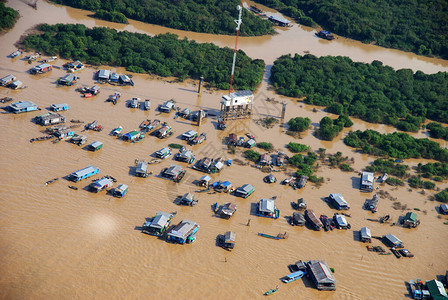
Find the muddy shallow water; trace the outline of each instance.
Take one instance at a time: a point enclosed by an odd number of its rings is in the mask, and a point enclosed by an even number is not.
[[[235,164],[212,176],[214,180],[230,180],[236,187],[248,182],[257,188],[249,199],[236,198],[227,194],[198,193],[199,203],[194,207],[181,207],[172,203],[177,196],[198,190],[192,183],[204,174],[188,168],[186,178],[178,185],[156,176],[162,169],[174,163],[171,157],[159,164],[149,166],[155,175],[146,179],[133,177],[133,165],[136,158],[149,160],[154,152],[170,143],[186,144],[177,137],[189,129],[207,133],[207,142],[192,148],[197,158],[206,156],[241,159],[241,149],[234,155],[228,153],[222,139],[234,132],[240,135],[250,132],[260,141],[270,141],[279,150],[292,140],[309,145],[315,150],[321,147],[327,148],[327,153],[342,152],[344,156],[354,157],[354,170],[359,171],[374,159],[346,147],[341,140],[347,129],[333,142],[319,141],[309,130],[300,141],[286,135],[281,127],[266,129],[251,121],[235,121],[224,131],[216,131],[216,118],[209,117],[199,128],[189,121],[173,118],[174,114],[160,114],[153,109],[164,101],[174,98],[178,107],[196,110],[200,107],[216,115],[221,97],[225,92],[204,91],[198,96],[196,83],[171,83],[144,75],[134,75],[135,87],[117,87],[101,84],[101,92],[96,98],[84,99],[71,87],[56,87],[55,82],[64,72],[56,68],[48,74],[33,76],[25,72],[32,66],[19,59],[6,58],[14,49],[13,44],[27,28],[42,21],[83,23],[89,26],[103,25],[153,34],[170,31],[201,41],[211,41],[231,47],[234,38],[181,32],[132,21],[130,25],[118,25],[89,18],[87,12],[40,2],[36,11],[18,1],[11,1],[7,4],[20,10],[22,17],[12,31],[0,37],[0,78],[12,72],[29,87],[16,92],[1,87],[0,97],[10,96],[17,100],[32,100],[43,110],[20,115],[4,114],[0,116],[1,157],[0,162],[0,298],[5,299],[243,299],[262,298],[264,292],[279,285],[279,292],[273,296],[285,299],[400,299],[408,296],[404,282],[412,278],[431,279],[447,270],[448,239],[446,217],[439,220],[435,207],[438,203],[427,200],[431,192],[410,191],[405,187],[380,186],[408,208],[420,208],[421,227],[412,230],[365,220],[388,214],[395,220],[406,212],[392,209],[393,200],[382,199],[377,214],[362,210],[363,201],[373,195],[359,192],[357,172],[347,173],[323,165],[316,174],[327,179],[320,189],[309,183],[304,189],[295,191],[278,183],[268,184],[261,182],[266,174],[252,167]],[[358,43],[340,38],[332,44],[305,36],[313,33],[296,25],[272,37],[241,39],[241,46],[250,56],[262,58],[271,64],[278,55],[309,50],[317,55],[347,55],[358,61],[382,60],[395,68],[421,69],[429,73],[448,70],[448,62]],[[69,103],[70,110],[62,113],[68,120],[80,119],[86,122],[97,120],[106,129],[101,132],[85,131],[89,143],[97,140],[104,143],[103,149],[93,153],[64,141],[54,144],[49,141],[30,143],[29,139],[43,135],[43,128],[31,122],[31,118],[43,113],[52,103]],[[292,214],[290,203],[303,196],[317,214],[332,215],[335,211],[321,199],[334,192],[342,193],[351,205],[350,231],[319,232],[287,225],[285,217]],[[173,221],[177,223],[184,218],[196,221],[200,226],[196,242],[190,245],[172,245],[135,229],[158,211],[175,211],[179,213]],[[300,259],[324,259],[334,269],[338,284],[336,292],[318,292],[307,278],[287,285],[278,280],[289,272],[286,266]],[[100,167],[100,175],[112,175],[121,183],[129,184],[129,194],[122,199],[110,197],[104,193],[94,194],[84,190],[90,179],[73,184],[61,177],[90,164]],[[317,112],[300,102],[275,95],[264,81],[256,94],[255,120],[265,115],[279,117],[282,105],[265,102],[266,97],[274,97],[278,102],[287,101],[286,120],[295,116],[308,116],[315,125],[326,113],[319,108]],[[365,245],[356,240],[356,233],[362,226],[369,226],[374,236],[394,233],[416,257],[397,260],[393,255],[382,256],[366,251]],[[118,140],[108,134],[120,124],[125,132],[137,129],[142,120],[155,118],[168,122],[174,129],[174,135],[164,141],[148,136],[139,143],[132,144]],[[275,196],[281,217],[277,221],[253,216],[253,206],[260,198]],[[228,201],[237,202],[238,210],[229,221],[214,217],[210,206],[216,202],[223,204]],[[216,246],[216,236],[230,230],[235,231],[237,242],[234,251],[228,252]],[[152,100],[151,111],[126,108],[125,101],[133,97]],[[78,73],[78,85],[93,85],[92,75],[94,70],[87,68]],[[375,125],[356,120],[354,129],[370,128],[383,132],[392,132],[393,128],[383,125]],[[256,236],[260,232],[271,234],[289,232],[289,239],[276,241]],[[116,90],[123,96],[116,106],[104,101]],[[284,171],[274,174],[280,182],[290,174]],[[45,182],[57,176],[61,179],[45,187]],[[413,167],[424,160],[406,160]],[[75,185],[79,190],[68,189],[68,185]],[[61,66],[63,61],[55,61],[54,66]],[[424,138],[424,132],[412,134]],[[443,188],[448,186],[446,182],[437,185]],[[374,239],[373,245],[383,245]]]

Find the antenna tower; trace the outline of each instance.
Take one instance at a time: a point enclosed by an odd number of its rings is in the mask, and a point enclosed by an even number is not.
[[[238,18],[238,20],[234,20],[237,25],[236,30],[236,38],[234,51],[232,67],[231,74],[230,82],[229,95],[232,91],[232,87],[234,72],[236,60],[237,49],[237,45],[239,34],[240,26],[242,22],[242,14],[243,4],[243,0],[241,0],[241,4],[237,6],[237,9],[239,13]]]

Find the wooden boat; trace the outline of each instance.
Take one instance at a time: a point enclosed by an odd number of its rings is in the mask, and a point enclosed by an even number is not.
[[[148,126],[151,122],[151,121],[152,120],[148,119],[144,121],[140,124],[139,128],[144,128]]]
[[[396,249],[392,247],[391,249],[390,249],[392,253],[397,257],[395,258],[401,258],[401,254]]]
[[[264,293],[265,296],[274,294],[275,293],[278,291],[278,287],[277,285],[275,289],[272,289]]]
[[[147,126],[146,125],[146,130],[148,131],[152,130],[156,128],[160,125],[160,120],[156,119],[154,120]]]
[[[146,110],[150,110],[150,100],[148,99],[146,99],[144,103],[144,109]]]
[[[5,97],[1,99],[0,98],[0,103],[4,103],[9,102],[13,100],[13,98],[9,97]]]
[[[119,135],[123,128],[121,127],[123,126],[120,126],[116,128],[112,131],[112,135],[115,136]]]
[[[59,179],[60,178],[55,178],[51,180],[50,180],[45,183],[45,185],[49,185],[49,184],[53,183]]]
[[[288,234],[286,232],[284,233],[280,233],[276,236],[266,234],[262,233],[258,233],[258,235],[264,237],[278,240],[282,239],[286,239],[288,238]]]
[[[13,52],[9,55],[10,58],[14,58],[22,54],[24,52],[20,49],[17,50]]]
[[[68,186],[69,188],[74,190],[78,190],[78,188],[74,186]]]
[[[148,163],[148,164],[152,164],[159,163],[163,160],[159,159],[153,158],[155,159],[150,160]]]
[[[393,253],[389,252],[381,252],[377,254],[381,255],[390,255]]]

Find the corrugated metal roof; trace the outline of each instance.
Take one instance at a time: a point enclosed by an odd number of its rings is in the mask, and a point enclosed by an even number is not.
[[[171,214],[164,212],[157,212],[156,215],[151,223],[150,227],[156,228],[160,229],[165,227],[170,219],[171,218]]]
[[[361,239],[362,238],[371,238],[371,232],[369,228],[367,227],[362,227],[360,230]]]
[[[274,213],[275,211],[275,203],[273,199],[261,199],[259,202],[259,209],[261,212]]]
[[[320,261],[314,260],[316,261],[310,261],[308,264],[310,271],[313,275],[313,276],[319,284],[335,284],[336,280],[331,271],[328,265],[325,261]]]
[[[196,222],[185,219],[173,228],[173,230],[167,235],[180,238],[186,238],[194,228],[197,225]]]
[[[76,177],[82,177],[90,173],[94,172],[98,168],[94,166],[88,166],[84,168],[74,172],[70,175],[72,175]]]

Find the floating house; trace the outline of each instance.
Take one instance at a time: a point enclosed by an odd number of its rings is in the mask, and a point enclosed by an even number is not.
[[[163,236],[166,230],[167,230],[171,223],[172,218],[177,214],[175,213],[157,212],[155,216],[149,220],[144,223],[142,227],[142,232],[150,235],[159,236]]]
[[[70,142],[79,146],[85,144],[87,140],[87,136],[81,135],[74,135],[70,140]]]
[[[190,164],[194,162],[195,158],[193,155],[193,152],[190,150],[183,150],[175,155],[175,160],[183,162],[190,163]]]
[[[156,137],[162,139],[169,136],[173,134],[171,127],[166,125],[164,126],[163,126],[155,132]]]
[[[103,147],[103,143],[99,142],[100,141],[96,141],[92,143],[87,146],[87,150],[92,151],[94,152],[99,150]]]
[[[235,212],[237,208],[237,204],[228,202],[229,203],[226,203],[222,206],[219,208],[218,213],[217,213],[219,217],[226,219],[229,219]]]
[[[262,165],[269,165],[271,162],[270,155],[267,153],[260,155],[260,157],[259,164]]]
[[[331,271],[328,265],[325,261],[317,260],[307,261],[307,265],[309,273],[318,290],[336,290],[336,280]]]
[[[314,229],[320,231],[323,227],[323,225],[320,219],[318,218],[317,217],[313,211],[314,210],[309,209],[307,210],[305,210],[305,218],[310,224]]]
[[[329,40],[333,40],[334,38],[334,37],[330,32],[326,30],[323,30],[318,32],[317,31],[316,35],[321,38]]]
[[[364,191],[369,192],[373,191],[373,188],[374,174],[370,172],[362,172],[361,178],[360,181],[360,190]]]
[[[10,88],[16,90],[16,89],[20,89],[25,87],[22,81],[16,80],[14,81],[7,86]]]
[[[69,137],[73,137],[74,135],[74,131],[72,129],[68,128],[64,128],[64,129],[57,130],[54,134],[56,137],[60,139],[64,139]]]
[[[235,190],[235,195],[240,197],[245,198],[249,197],[255,190],[255,189],[252,185],[248,184],[244,184],[244,185],[240,187]]]
[[[291,219],[291,225],[302,226],[304,226],[306,222],[305,218],[303,214],[299,212],[294,212]]]
[[[372,199],[370,199],[366,200],[365,205],[364,203],[364,208],[367,210],[369,210],[374,213],[377,211],[378,206],[380,197],[376,194],[375,194]]]
[[[137,177],[141,177],[146,178],[148,175],[148,163],[144,161],[140,161],[136,163],[135,174]]]
[[[224,235],[220,235],[218,240],[221,247],[228,250],[233,249],[235,245],[235,241],[236,233],[231,231],[227,231]]]
[[[16,76],[12,75],[8,75],[0,79],[0,85],[2,86],[6,86],[15,81],[16,80]]]
[[[99,168],[98,168],[94,166],[89,166],[87,167],[74,172],[69,175],[69,179],[75,182],[85,179],[99,173]]]
[[[102,69],[97,72],[97,80],[100,81],[106,82],[109,81],[111,73],[111,71],[109,70]]]
[[[251,148],[255,146],[256,145],[256,141],[254,139],[250,139],[244,143],[244,147],[249,148]]]
[[[96,180],[89,185],[89,189],[92,191],[97,193],[108,188],[112,187],[113,183],[113,180],[109,178],[105,177],[102,178],[97,180]]]
[[[281,152],[278,152],[277,156],[276,157],[276,165],[279,166],[283,166],[285,159],[285,154]]]
[[[117,72],[112,72],[109,78],[111,82],[118,83],[119,78],[119,74],[115,73]]]
[[[150,110],[150,100],[148,99],[147,98],[144,102],[144,110]]]
[[[362,227],[360,230],[360,240],[363,242],[371,242],[371,232],[369,228],[367,227]]]
[[[284,18],[277,16],[273,15],[275,16],[269,16],[268,19],[270,21],[273,23],[275,24],[273,25],[284,27],[291,27],[292,25],[290,21]]]
[[[266,183],[275,183],[277,180],[275,176],[272,173],[263,178],[263,181]]]
[[[182,134],[181,138],[185,140],[189,141],[195,138],[195,136],[196,138],[198,134],[197,132],[193,130],[190,130],[188,131],[183,134]]]
[[[112,195],[115,197],[121,198],[125,196],[128,191],[128,186],[124,184],[120,184],[114,189]]]
[[[196,170],[204,172],[210,173],[210,168],[212,164],[212,159],[207,157],[205,157],[197,161],[193,168]]]
[[[382,239],[384,243],[392,247],[403,247],[403,244],[401,240],[396,237],[396,236],[392,234],[389,234],[384,236],[383,235]]]
[[[51,104],[50,108],[51,110],[56,112],[61,111],[67,111],[69,109],[69,105],[65,103],[62,103],[58,104]]]
[[[197,204],[198,203],[198,199],[194,199],[194,195],[191,193],[187,193],[183,195],[179,201],[179,204],[182,205],[193,206]]]
[[[50,113],[42,115],[36,116],[34,119],[37,124],[44,126],[52,125],[57,124],[64,123],[66,119],[65,117],[59,114],[50,112]]]
[[[135,130],[130,132],[129,132],[123,135],[122,138],[123,140],[128,141],[132,141],[137,140],[140,136],[140,132]]]
[[[205,118],[206,116],[206,112],[202,110],[198,110],[200,111],[195,111],[191,113],[190,118],[192,121],[197,122],[198,120],[199,115],[201,119],[201,120]]]
[[[301,175],[299,179],[296,183],[297,188],[300,188],[298,189],[305,187],[305,186],[307,183],[307,178],[308,180],[307,176],[303,175]]]
[[[129,85],[134,86],[134,83],[131,78],[127,75],[120,75],[118,81],[119,84],[122,85]]]
[[[411,228],[415,228],[416,227],[420,224],[420,220],[417,219],[417,214],[413,212],[407,212],[404,217],[403,220],[403,226]]]
[[[171,156],[171,152],[170,148],[166,147],[163,148],[155,152],[155,156],[159,158],[164,159],[170,156]]]
[[[196,238],[194,234],[198,231],[199,227],[199,226],[196,222],[184,219],[170,231],[167,235],[167,240],[173,242],[175,242],[181,244],[190,243],[194,242]]]
[[[170,113],[171,111],[174,107],[174,100],[170,99],[172,100],[167,101],[163,104],[159,106],[159,111],[166,113]]]
[[[236,134],[232,133],[230,135],[229,133],[228,141],[228,145],[236,145],[236,144],[238,140],[238,138]]]
[[[77,61],[71,62],[66,64],[65,66],[68,71],[71,72],[75,72],[83,69],[84,67],[84,66],[79,60]]]
[[[448,204],[441,204],[439,208],[440,213],[446,215],[448,214]]]
[[[129,105],[129,107],[132,108],[137,108],[139,100],[141,99],[139,98],[134,97],[130,100]]]
[[[275,200],[273,199],[261,199],[258,204],[257,207],[257,211],[256,215],[258,216],[271,218],[275,219],[279,218],[279,210],[275,205]]]
[[[19,101],[17,102],[11,103],[8,107],[9,110],[14,113],[22,113],[26,112],[35,111],[39,109],[37,105],[30,101]]]
[[[96,85],[92,86],[91,88],[87,89],[87,92],[93,95],[95,95],[99,94],[100,90],[100,87]]]
[[[30,70],[30,73],[33,74],[40,74],[48,72],[52,70],[52,66],[49,64],[45,63],[36,66]]]
[[[350,229],[351,226],[350,225],[347,221],[344,215],[338,214],[334,214],[333,221],[334,219],[335,224],[338,229]]]
[[[175,165],[171,165],[170,167],[163,170],[161,175],[166,178],[176,181],[182,176],[185,172],[181,166]]]
[[[427,281],[426,284],[431,296],[431,299],[436,300],[448,300],[448,296],[444,286],[443,286],[442,282],[441,282],[437,280],[429,280],[431,281]]]
[[[336,194],[330,194],[329,196],[329,200],[330,202],[336,209],[341,210],[346,210],[350,209],[350,205],[346,202],[342,195],[338,193],[334,193]]]
[[[211,179],[212,178],[207,175],[201,177],[198,184],[199,186],[208,188],[208,187]]]
[[[224,182],[219,182],[214,188],[215,191],[220,192],[229,192],[232,187],[232,186],[231,182],[227,181],[222,181]]]
[[[67,74],[64,76],[59,78],[58,80],[58,84],[60,85],[64,85],[71,86],[75,84],[76,84],[77,80],[76,76],[73,74]]]

